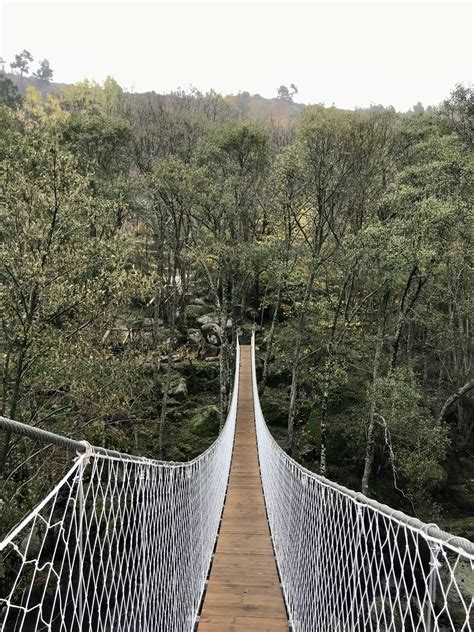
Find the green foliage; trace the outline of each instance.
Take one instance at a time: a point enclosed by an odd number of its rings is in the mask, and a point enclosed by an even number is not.
[[[70,116],[59,123],[58,132],[62,143],[76,156],[78,167],[85,176],[87,175],[92,195],[106,198],[113,204],[117,226],[122,225],[127,213],[127,208],[132,202],[132,189],[129,178],[129,173],[132,162],[131,155],[133,144],[131,128],[125,120],[119,119],[101,112],[96,113],[86,112],[73,112]]]
[[[81,112],[73,114],[65,120],[60,129],[61,137],[68,148],[75,154],[84,173],[93,173],[106,180],[127,172],[130,165],[130,157],[132,146],[132,135],[130,127],[126,121],[109,116],[103,113],[94,114]]]
[[[231,189],[236,186],[242,191],[249,184],[263,177],[268,163],[268,135],[262,127],[253,123],[229,122],[216,127],[211,133],[208,139],[202,144],[199,154],[200,162],[218,170],[217,175],[230,179],[228,185]]]
[[[286,427],[287,423],[287,411],[288,405],[287,396],[284,390],[280,388],[273,389],[267,389],[265,397],[262,401],[262,411],[268,424],[273,427]]]
[[[92,339],[98,341],[104,323],[123,301],[127,302],[135,285],[132,272],[125,272],[124,265],[128,256],[128,247],[123,236],[115,230],[114,205],[106,199],[91,195],[89,179],[80,173],[75,157],[60,145],[55,130],[28,124],[4,157],[3,207],[0,219],[3,238],[2,249],[2,317],[5,353],[3,407],[7,413],[25,418],[36,414],[36,406],[42,406],[40,394],[46,387],[42,382],[59,369],[48,364],[60,350],[66,360],[74,355],[70,345],[75,345],[78,333],[83,340],[91,328],[94,332]],[[56,360],[62,362],[61,355]]]
[[[117,112],[123,92],[121,88],[113,78],[108,77],[102,86],[94,81],[85,80],[65,87],[62,91],[61,96],[61,102],[66,110],[72,112],[86,112],[92,114],[113,114]]]
[[[0,103],[10,108],[15,108],[21,105],[22,100],[17,88],[11,80],[4,74],[0,72]]]
[[[458,83],[452,92],[449,99],[444,100],[439,112],[441,119],[450,131],[454,131],[463,141],[469,145],[472,141],[474,130],[474,92],[472,86],[464,86]]]
[[[375,426],[369,491],[411,510],[429,513],[454,483],[463,484],[462,474],[450,465],[454,453],[467,460],[474,430],[470,393],[452,401],[440,420],[443,403],[467,381],[472,367],[471,235],[473,162],[469,142],[472,132],[472,90],[459,86],[435,114],[422,111],[403,117],[377,106],[365,111],[348,112],[321,106],[305,107],[296,124],[289,119],[298,108],[287,88],[272,103],[272,117],[254,109],[263,99],[242,93],[236,100],[194,90],[166,95],[125,93],[110,76],[103,85],[87,81],[65,87],[57,98],[29,87],[22,103],[12,83],[3,74],[0,78],[0,143],[1,181],[0,230],[2,411],[23,421],[127,451],[156,454],[163,434],[166,458],[193,457],[215,438],[221,419],[216,405],[219,389],[223,411],[232,377],[231,342],[240,330],[247,337],[254,319],[265,328],[260,341],[267,355],[267,388],[263,395],[263,411],[282,436],[293,395],[296,455],[317,469],[325,446],[328,473],[343,483],[358,485],[367,462],[367,441],[371,424]],[[44,466],[47,475],[32,483],[25,449],[13,441],[2,458],[15,474],[7,486],[18,507],[26,507],[66,462],[65,455]],[[213,342],[205,341],[199,317],[211,314]],[[26,73],[31,59],[21,54],[17,70]]]
[[[378,379],[372,386],[378,423],[385,442],[385,448],[388,452],[395,479],[398,479],[397,485],[406,489],[413,502],[422,509],[429,505],[434,490],[446,481],[446,473],[443,467],[448,443],[446,427],[433,417],[423,402],[423,396],[413,372],[406,368],[395,370],[390,376]]]
[[[219,409],[215,406],[208,406],[198,410],[191,418],[189,422],[194,433],[195,433],[199,436],[215,436],[219,429],[220,419]]]

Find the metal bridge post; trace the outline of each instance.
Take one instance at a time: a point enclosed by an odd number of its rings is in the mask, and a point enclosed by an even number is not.
[[[357,593],[360,571],[359,562],[362,557],[361,548],[361,544],[364,520],[362,508],[362,505],[358,503],[356,511],[356,523],[355,552],[353,569],[353,575],[352,598],[350,604],[350,612],[351,630],[357,630],[356,622]]]
[[[84,579],[83,575],[84,571],[83,531],[84,513],[85,509],[84,504],[84,495],[83,478],[85,467],[85,460],[79,457],[81,459],[78,471],[78,490],[79,512],[78,537],[78,558],[79,562],[77,607],[78,629],[82,632],[84,620],[84,610],[83,589]]]
[[[140,532],[140,563],[141,567],[140,572],[141,611],[139,618],[141,629],[146,632],[148,628],[147,613],[148,609],[147,590],[147,544],[146,501],[146,478],[147,470],[140,468],[138,475],[139,482]]]
[[[436,570],[442,565],[438,560],[438,556],[441,549],[440,545],[436,543],[429,543],[430,555],[430,560],[429,564],[431,569],[430,570],[428,586],[428,597],[426,625],[426,630],[429,632],[433,632],[438,628],[433,619],[433,615],[436,598],[436,589],[437,585],[436,578]]]

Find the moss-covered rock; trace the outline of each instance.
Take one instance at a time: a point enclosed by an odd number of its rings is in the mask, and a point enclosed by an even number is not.
[[[196,411],[189,422],[193,432],[201,437],[216,435],[218,434],[220,422],[220,414],[218,408],[213,405],[209,406],[206,406]]]
[[[186,317],[188,321],[196,320],[198,318],[204,315],[208,314],[212,311],[212,307],[205,304],[189,304],[186,308]]]
[[[187,332],[187,343],[188,343],[190,347],[196,347],[198,348],[202,343],[204,338],[200,330],[196,329],[189,329]]]
[[[199,360],[206,360],[211,359],[218,358],[220,353],[220,347],[207,343],[203,343],[200,348],[198,356]]]

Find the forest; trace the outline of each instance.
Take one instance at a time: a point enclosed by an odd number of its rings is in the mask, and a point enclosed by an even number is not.
[[[321,105],[293,108],[279,98],[255,113],[246,96],[230,100],[214,92],[180,91],[166,95],[127,93],[110,77],[102,85],[86,81],[47,92],[28,86],[22,95],[5,74],[0,77],[0,316],[1,415],[94,444],[165,460],[189,460],[204,450],[217,436],[228,408],[236,337],[247,344],[253,327],[257,334],[259,383],[264,414],[279,444],[305,466],[336,481],[472,540],[474,533],[474,381],[472,373],[471,261],[474,99],[472,89],[458,84],[438,107],[401,114],[383,107],[351,111]],[[1,530],[9,529],[55,480],[71,456],[57,448],[48,450],[4,432],[0,446]]]

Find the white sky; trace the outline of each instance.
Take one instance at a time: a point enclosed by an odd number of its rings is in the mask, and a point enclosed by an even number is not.
[[[472,82],[472,5],[468,2],[252,2],[162,2],[158,0],[145,2],[96,2],[0,0],[1,39],[0,54],[9,63],[17,52],[26,47],[37,60],[47,57],[54,71],[54,81],[72,82],[87,78],[102,81],[110,74],[123,86],[138,92],[149,90],[164,92],[193,85],[202,90],[213,88],[224,95],[245,90],[268,97],[276,96],[278,85],[294,83],[300,89],[296,100],[307,103],[320,102],[350,108],[376,102],[406,110],[420,99],[425,105],[439,103],[458,82]]]

